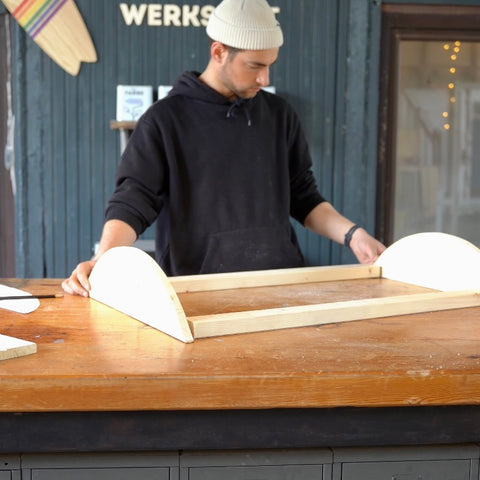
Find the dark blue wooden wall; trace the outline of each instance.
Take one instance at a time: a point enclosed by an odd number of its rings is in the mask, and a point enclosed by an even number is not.
[[[90,258],[94,243],[99,239],[103,222],[103,211],[113,187],[114,173],[120,157],[118,132],[110,130],[109,123],[116,115],[116,84],[168,85],[185,69],[201,70],[206,65],[208,46],[203,27],[177,27],[125,26],[119,7],[120,0],[76,0],[97,49],[98,63],[83,64],[78,77],[71,77],[50,60],[15,23],[13,30],[13,60],[14,106],[16,122],[15,154],[17,178],[16,214],[16,274],[20,277],[65,277],[80,260]],[[375,220],[376,147],[380,5],[380,0],[272,0],[270,4],[280,7],[278,18],[284,30],[286,41],[270,77],[279,94],[287,98],[300,114],[311,148],[315,172],[321,191],[337,209],[373,232]],[[335,264],[353,262],[352,254],[345,249],[308,233],[299,226],[299,240],[311,264]],[[217,1],[168,2],[170,3],[208,5]]]

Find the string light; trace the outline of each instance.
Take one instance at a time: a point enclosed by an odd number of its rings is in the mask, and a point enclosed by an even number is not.
[[[455,41],[452,46],[450,43],[443,43],[443,50],[449,54],[451,62],[456,62],[459,52],[460,54],[461,41]],[[452,107],[456,103],[455,90],[455,82],[451,79],[447,84],[449,92],[449,102]],[[454,76],[457,72],[457,68],[452,64],[449,69],[449,73]],[[450,131],[451,123],[444,123],[443,127],[445,131]],[[443,111],[441,116],[445,119],[448,119],[450,115],[448,111]]]

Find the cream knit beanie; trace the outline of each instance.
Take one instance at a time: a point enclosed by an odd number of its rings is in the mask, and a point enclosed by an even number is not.
[[[231,47],[247,50],[265,50],[280,47],[283,43],[283,36],[281,28],[271,8],[265,0],[223,0],[212,13],[206,28],[207,35],[212,39]]]

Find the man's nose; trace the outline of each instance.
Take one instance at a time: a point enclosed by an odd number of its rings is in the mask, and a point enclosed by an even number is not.
[[[260,71],[258,76],[257,77],[257,83],[263,87],[268,86],[269,84],[269,69],[270,68],[266,67]]]

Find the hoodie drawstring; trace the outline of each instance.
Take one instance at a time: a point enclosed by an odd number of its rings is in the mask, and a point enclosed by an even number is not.
[[[226,118],[230,118],[235,116],[235,109],[243,107],[243,110],[247,119],[247,125],[251,127],[251,120],[250,113],[248,107],[247,100],[244,99],[239,97],[232,103],[227,112]]]

